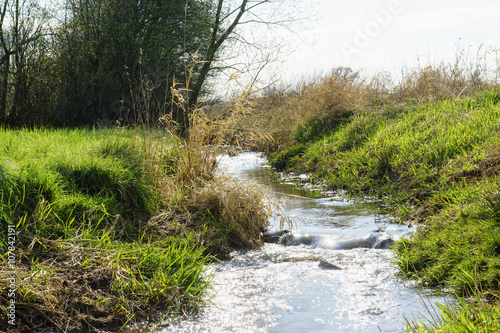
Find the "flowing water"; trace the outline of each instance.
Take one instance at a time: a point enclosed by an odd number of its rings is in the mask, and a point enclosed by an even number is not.
[[[268,186],[277,199],[287,199],[286,214],[297,218],[292,237],[280,244],[266,244],[262,249],[235,253],[230,261],[211,265],[209,270],[213,275],[213,289],[206,295],[210,301],[197,316],[173,322],[159,332],[375,332],[404,332],[404,318],[412,319],[426,313],[421,297],[430,302],[446,302],[441,296],[424,289],[418,289],[410,283],[399,280],[394,276],[395,270],[390,262],[392,254],[390,250],[377,248],[383,241],[408,235],[411,231],[408,227],[379,221],[376,217],[377,207],[375,202],[352,202],[296,186],[293,182],[276,179],[271,169],[265,166],[265,158],[253,153],[244,153],[234,157],[223,157],[221,164],[227,166],[227,171],[242,179]],[[337,269],[323,269],[324,262],[335,265]]]

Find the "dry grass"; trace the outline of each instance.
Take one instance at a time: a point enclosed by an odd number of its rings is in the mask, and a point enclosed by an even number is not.
[[[80,242],[43,239],[36,240],[33,248],[18,251],[16,255],[22,259],[16,263],[16,318],[21,320],[23,331],[28,330],[34,332],[68,332],[97,332],[104,328],[108,330],[117,331],[129,321],[139,321],[158,320],[163,316],[189,310],[198,302],[208,282],[203,280],[200,274],[204,269],[205,259],[201,257],[202,248],[192,250],[187,246],[192,243],[187,236],[185,240],[178,241],[166,240],[157,244],[136,242],[125,245],[109,239],[102,244],[86,244],[85,239]],[[8,287],[2,283],[0,287],[0,309],[6,313]],[[12,276],[12,272],[7,265],[0,265],[0,277],[3,281]],[[6,324],[2,315],[0,328],[14,327]]]
[[[400,99],[418,103],[427,102],[431,102],[446,98],[451,98],[470,95],[476,92],[484,90],[488,84],[482,80],[480,70],[474,71],[457,66],[452,66],[445,64],[435,66],[430,65],[423,68],[417,68],[406,74],[403,80],[396,89],[396,93]]]
[[[263,188],[255,184],[249,184],[231,177],[221,176],[214,181],[208,184],[195,196],[194,200],[198,206],[205,207],[219,224],[218,231],[224,231],[228,233],[230,242],[233,246],[244,248],[255,248],[263,246],[262,235],[267,231],[269,220],[272,216],[279,215],[283,206],[279,203],[273,202],[271,198]],[[283,217],[281,220],[281,229],[286,222],[291,227],[290,221]]]
[[[291,87],[272,87],[267,89],[253,108],[253,117],[247,117],[246,122],[261,129],[272,136],[273,142],[261,142],[257,148],[271,152],[287,149],[294,144],[311,141],[334,129],[345,120],[353,115],[382,109],[401,110],[408,105],[473,95],[497,86],[500,76],[500,62],[498,58],[498,50],[490,49],[481,49],[473,56],[462,51],[453,63],[430,64],[402,72],[402,77],[396,83],[386,71],[370,77],[365,77],[349,68],[340,67],[327,74],[304,80]]]
[[[320,123],[324,126],[333,126],[338,120],[347,115],[360,112],[368,106],[370,101],[371,91],[367,81],[361,78],[359,74],[342,68],[327,75],[319,76],[313,79],[304,81],[290,89],[269,89],[261,99],[256,107],[254,123],[272,136],[274,141],[272,148],[280,148],[300,126],[305,124]],[[261,146],[266,146],[268,142],[263,142]]]
[[[281,210],[282,205],[272,201],[263,188],[242,182],[236,179],[215,173],[220,155],[254,144],[252,143],[269,141],[269,136],[263,132],[252,128],[243,128],[241,121],[253,104],[249,97],[251,93],[249,89],[223,106],[206,106],[188,110],[185,101],[185,89],[172,89],[175,107],[183,109],[188,118],[188,130],[183,141],[184,153],[179,160],[177,173],[170,181],[165,183],[165,193],[175,194],[169,198],[169,202],[176,202],[174,209],[181,213],[190,225],[198,225],[194,228],[202,228],[206,238],[212,244],[204,244],[211,249],[217,247],[219,251],[227,250],[228,246],[250,248],[255,248],[263,245],[262,237],[267,228],[270,217]],[[169,117],[164,117],[160,120],[171,131],[180,131],[178,125]],[[281,220],[286,223],[286,217]],[[183,197],[183,193],[190,193]]]
[[[407,73],[403,72],[402,78],[398,85],[394,88],[394,92],[397,98],[401,101],[416,103],[431,102],[447,98],[456,98],[466,96],[470,96],[474,94],[491,88],[498,84],[500,65],[498,58],[498,50],[494,49],[485,49],[480,47],[474,56],[464,50],[458,53],[454,62],[450,63],[443,62],[436,64],[430,64],[411,69]],[[491,58],[495,58],[493,65]]]
[[[296,97],[292,99],[291,106],[298,114],[323,121],[330,121],[338,117],[347,112],[352,112],[361,111],[367,104],[367,99],[369,90],[364,81],[356,77],[346,77],[333,73],[334,74],[322,77],[315,80],[311,83],[303,87],[298,93]]]
[[[117,315],[124,310],[122,301],[119,296],[111,290],[110,284],[116,271],[108,257],[86,251],[77,246],[46,240],[40,240],[34,252],[43,252],[42,257],[39,262],[26,263],[26,265],[18,264],[16,276],[19,288],[16,293],[23,295],[22,302],[16,301],[16,314],[24,316],[23,321],[30,330],[37,331],[37,325],[44,327],[48,324],[61,331],[80,329],[91,330],[95,327],[112,326],[119,326],[123,323]],[[0,265],[0,274],[3,278],[11,274],[4,265]],[[128,307],[128,311],[137,311],[142,307],[138,303]],[[2,295],[7,295],[6,291],[2,285]]]
[[[22,295],[21,299],[16,301],[16,315],[21,317],[26,327],[33,331],[38,331],[48,325],[61,332],[78,330],[93,331],[97,327],[120,327],[123,323],[123,318],[128,314],[124,311],[134,313],[140,311],[140,317],[145,318],[146,313],[139,302],[129,302],[125,308],[122,300],[125,295],[118,295],[112,290],[111,285],[115,274],[119,273],[112,264],[110,258],[98,252],[88,251],[74,244],[43,239],[37,241],[34,248],[27,252],[19,250],[18,256],[23,257],[24,261],[16,264],[17,295]],[[11,276],[12,272],[4,265],[0,265],[0,276],[3,280]],[[6,304],[7,286],[1,285],[2,302]],[[35,262],[25,262],[33,255],[38,256],[39,260]]]

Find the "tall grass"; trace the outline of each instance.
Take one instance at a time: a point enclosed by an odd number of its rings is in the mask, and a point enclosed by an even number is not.
[[[245,115],[251,102],[248,97],[251,91],[245,91],[223,106],[217,106],[205,105],[191,110],[186,102],[186,88],[173,89],[172,90],[174,105],[183,111],[187,118],[187,130],[184,134],[184,153],[180,156],[178,170],[171,185],[169,192],[189,191],[191,199],[183,202],[184,205],[198,208],[195,214],[190,214],[189,219],[202,220],[202,226],[207,233],[218,236],[210,238],[216,243],[218,239],[222,247],[227,249],[227,245],[239,247],[254,248],[262,246],[262,235],[267,229],[270,216],[274,214],[273,210],[281,211],[280,203],[273,203],[262,188],[245,184],[233,178],[225,176],[216,176],[215,172],[217,168],[219,158],[229,150],[237,149],[244,143],[250,146],[253,141],[265,141],[270,139],[264,132],[251,128],[242,128],[240,122],[241,117]],[[161,121],[169,130],[175,132],[181,130],[172,117],[161,117]],[[266,202],[271,202],[271,206],[266,206]]]
[[[395,93],[399,100],[419,103],[426,102],[431,102],[448,98],[452,98],[468,96],[493,88],[498,83],[499,75],[498,50],[481,47],[477,51],[475,55],[471,55],[471,50],[460,50],[457,54],[455,61],[451,63],[442,62],[437,64],[430,64],[411,69],[403,73],[400,81],[394,88]],[[492,64],[490,58],[495,57],[496,63]]]
[[[273,140],[260,143],[260,147],[265,147],[269,150],[279,149],[289,144],[290,138],[293,137],[299,141],[307,141],[315,139],[322,135],[325,128],[331,128],[353,114],[357,114],[367,107],[370,102],[370,92],[368,82],[357,73],[346,72],[341,69],[328,74],[319,76],[313,79],[305,80],[290,89],[279,88],[269,90],[259,101],[255,108],[254,122],[272,136]]]
[[[419,316],[415,317],[411,320],[406,317],[406,331],[415,333],[434,332],[441,332],[460,333],[464,332],[477,333],[492,333],[499,332],[500,328],[500,307],[496,304],[487,301],[485,295],[478,291],[471,297],[464,299],[458,299],[442,304],[433,305],[427,304],[425,300],[420,300],[424,304],[427,311]]]

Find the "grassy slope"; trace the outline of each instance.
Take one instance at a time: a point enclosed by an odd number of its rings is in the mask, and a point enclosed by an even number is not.
[[[68,325],[70,330],[121,325],[136,313],[143,318],[147,315],[146,309],[160,305],[164,309],[184,304],[201,295],[207,283],[201,279],[204,261],[203,250],[192,237],[180,238],[174,236],[164,239],[154,235],[148,238],[144,231],[146,218],[159,208],[160,193],[154,183],[154,173],[144,161],[146,156],[133,132],[70,130],[0,130],[0,173],[0,214],[3,254],[6,254],[7,225],[16,225],[15,263],[17,284],[16,299],[18,309],[30,322],[22,321],[23,325],[34,326],[44,321],[41,312],[52,318],[52,326]],[[7,285],[4,278],[10,275],[5,255],[0,265],[2,276],[2,307],[6,306]],[[1,326],[8,327],[3,316]],[[129,294],[140,295],[130,299]]]
[[[93,331],[100,327],[115,329],[129,320],[153,319],[157,312],[166,313],[195,308],[209,282],[202,274],[210,254],[217,254],[230,244],[244,245],[251,238],[244,228],[223,216],[237,216],[257,229],[257,238],[267,215],[261,211],[263,198],[257,193],[246,192],[234,182],[222,183],[210,175],[215,165],[203,152],[203,148],[186,150],[179,140],[165,132],[130,130],[2,130],[0,135],[0,227],[2,254],[0,265],[0,331],[10,327],[5,316],[9,291],[8,278],[12,275],[8,262],[8,225],[15,225],[16,233],[15,249],[16,291],[16,325],[66,328],[70,331]],[[254,205],[244,212],[224,201],[225,196],[242,205]],[[230,186],[237,188],[228,194]]]
[[[500,312],[498,304],[500,284],[500,90],[481,88],[468,93],[470,97],[457,97],[471,84],[453,86],[454,80],[428,80],[426,68],[420,75],[408,78],[409,85],[400,87],[395,97],[404,103],[391,102],[392,98],[377,97],[355,103],[346,109],[341,102],[325,115],[310,107],[300,110],[301,99],[292,97],[279,102],[279,108],[268,115],[261,113],[256,114],[258,121],[278,138],[273,146],[265,145],[274,167],[284,170],[310,173],[315,180],[324,182],[331,188],[355,195],[373,195],[381,197],[387,204],[388,212],[402,221],[416,224],[418,228],[413,237],[396,243],[394,250],[396,257],[394,261],[401,275],[419,280],[425,285],[445,287],[461,295],[474,295],[469,299],[460,299],[457,304],[446,304],[429,310],[427,317],[408,322],[407,330],[413,332],[499,332]],[[433,82],[446,88],[451,83],[456,93],[443,93],[441,88],[427,90],[422,88],[433,88]],[[331,90],[319,88],[314,92],[328,100],[333,96]],[[370,110],[359,113],[359,107]],[[409,86],[410,95],[404,93]],[[348,95],[347,102],[354,101]],[[280,126],[288,121],[288,126]]]
[[[405,275],[415,277],[431,286],[445,286],[461,292],[474,288],[474,284],[479,282],[484,289],[494,292],[498,291],[500,280],[500,197],[498,191],[499,186],[500,150],[500,91],[489,91],[472,98],[463,98],[403,107],[387,106],[353,117],[326,135],[320,135],[308,140],[303,138],[304,127],[298,127],[294,134],[294,144],[274,155],[273,162],[275,166],[301,172],[307,172],[324,181],[333,189],[342,189],[352,193],[368,193],[384,197],[403,221],[413,220],[423,223],[413,238],[396,244],[397,264]]]

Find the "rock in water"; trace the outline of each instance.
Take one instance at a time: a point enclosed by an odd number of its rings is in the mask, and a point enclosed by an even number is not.
[[[318,266],[323,269],[328,270],[340,270],[343,269],[339,267],[326,261],[321,260]]]
[[[394,245],[394,241],[390,238],[389,238],[382,240],[380,243],[376,244],[375,248],[378,249],[390,249],[390,247]]]
[[[272,233],[265,233],[262,238],[264,242],[269,243],[279,243],[285,238],[289,235],[291,235],[291,231],[287,230],[282,230]]]

